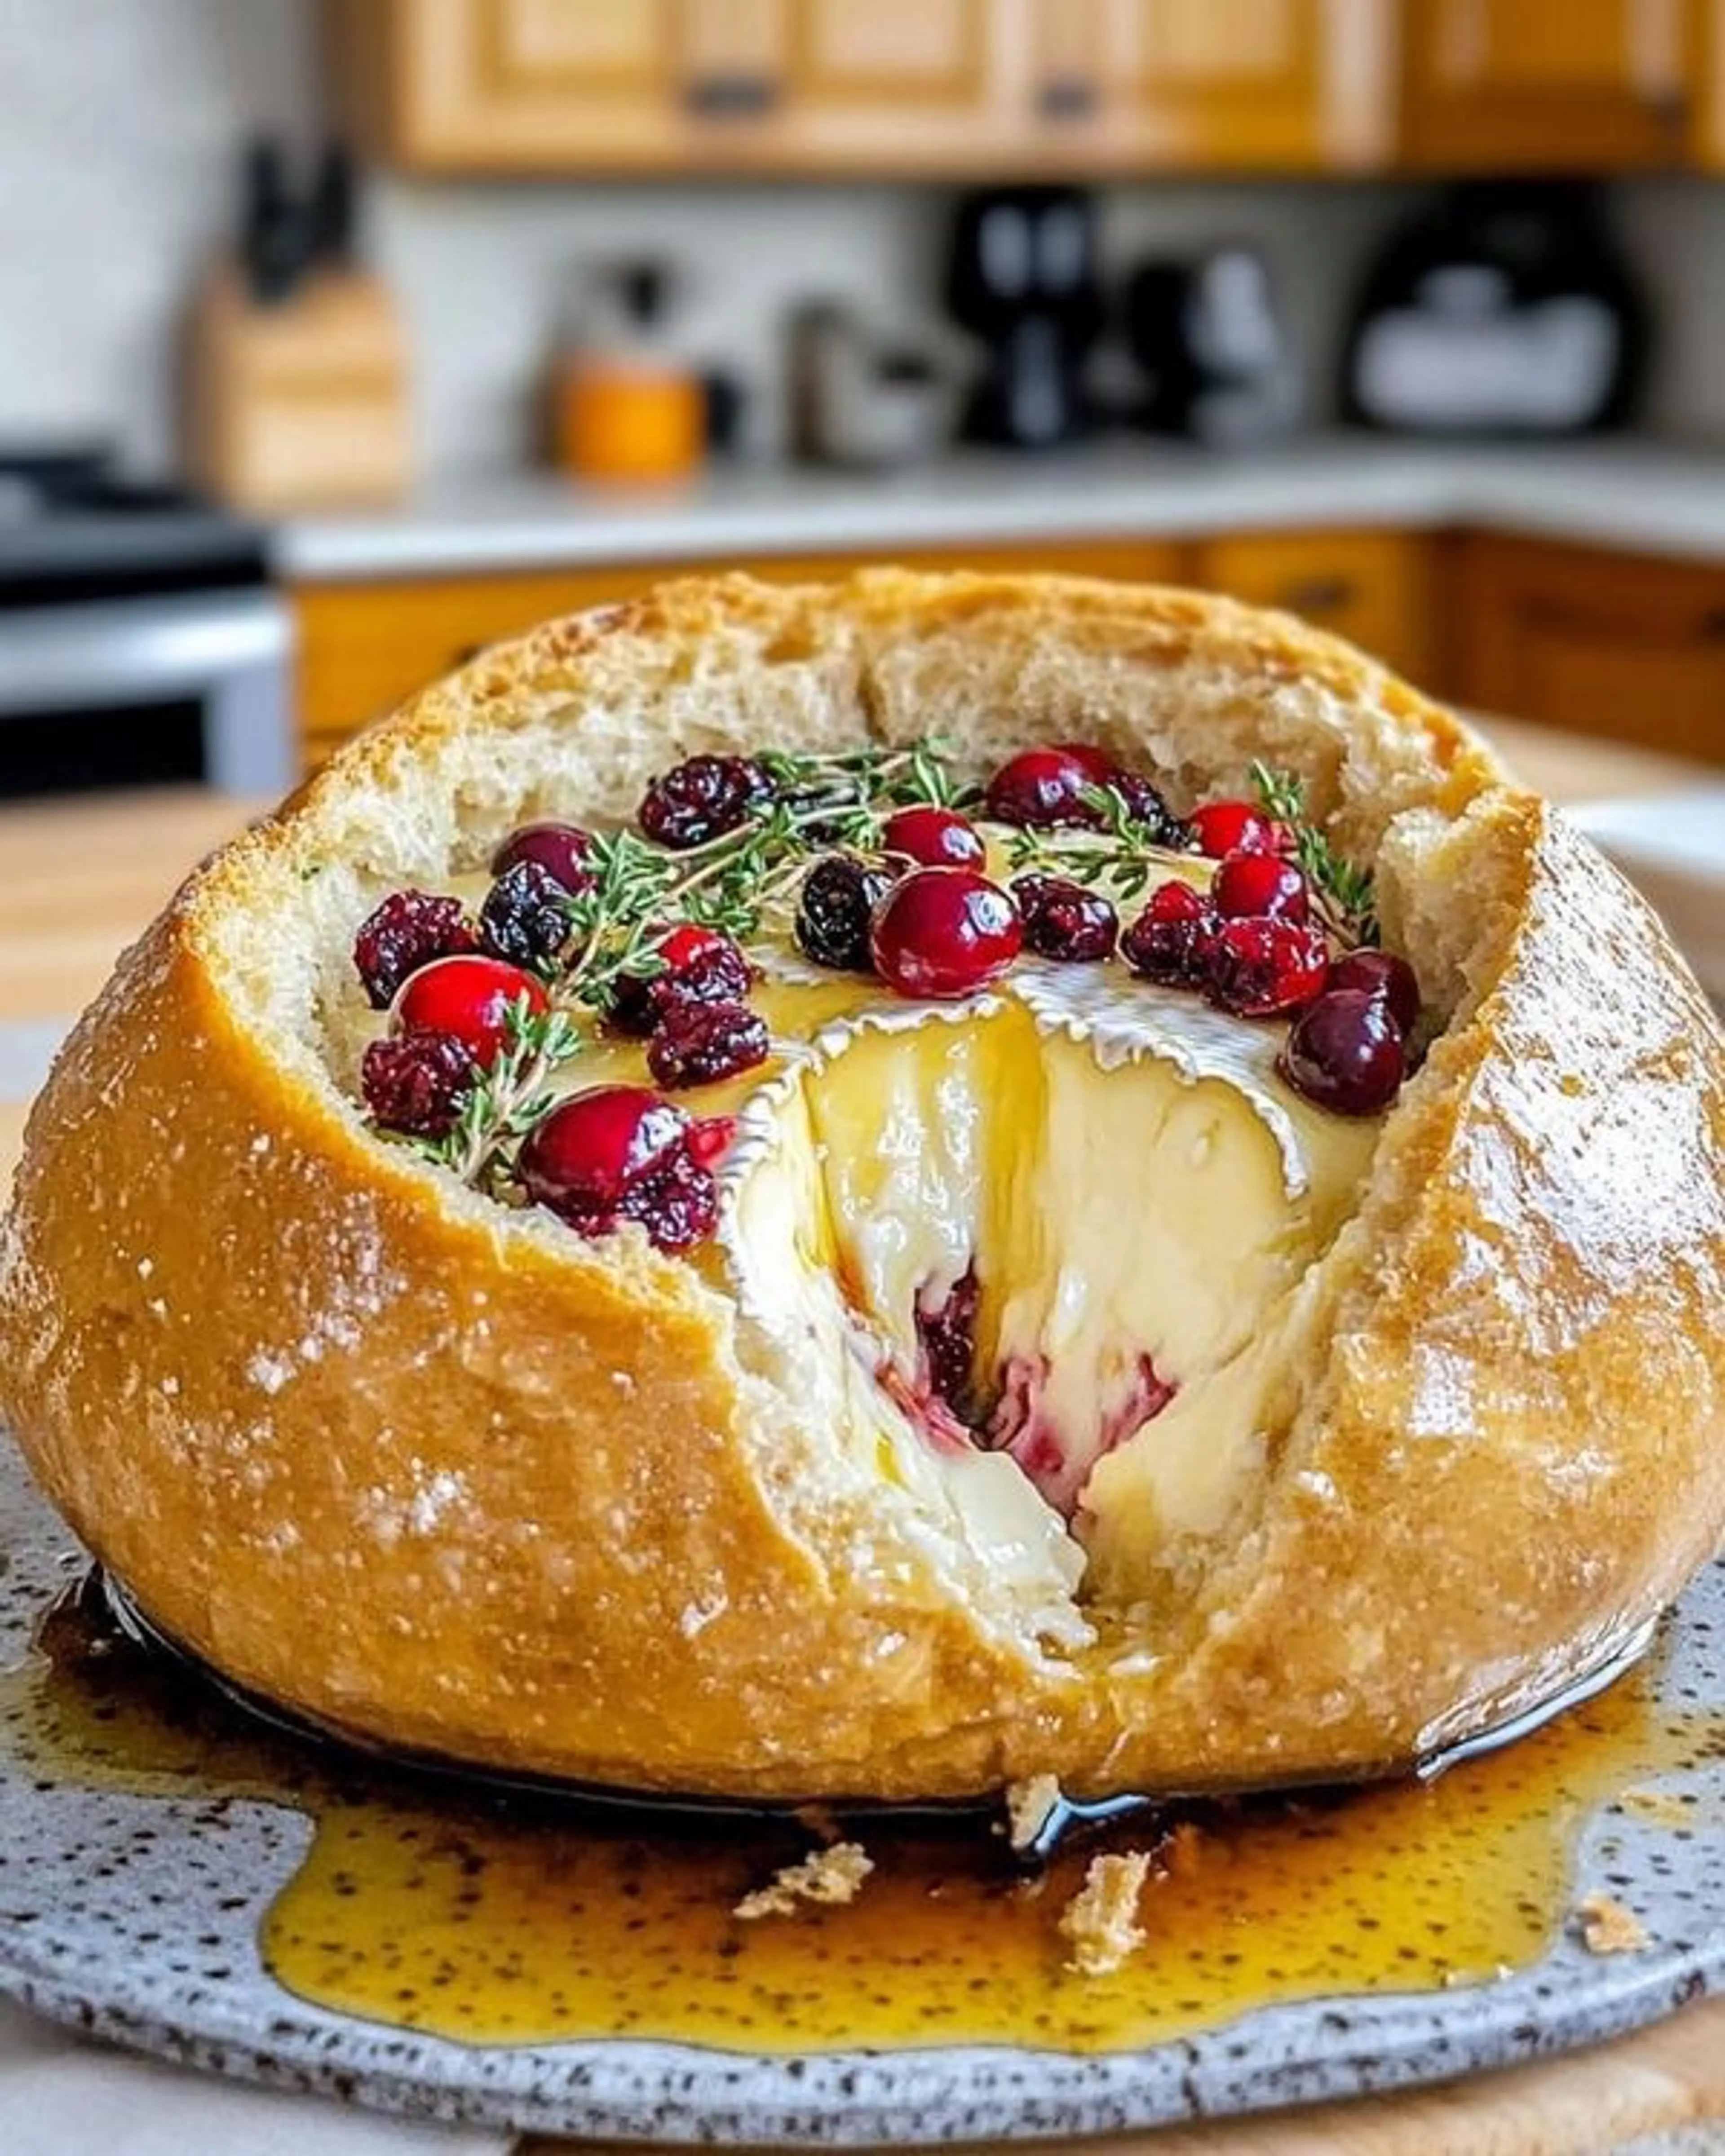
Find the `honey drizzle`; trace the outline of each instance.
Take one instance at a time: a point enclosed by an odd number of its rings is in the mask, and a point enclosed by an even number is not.
[[[87,1589],[63,1598],[42,1627],[41,1652],[0,1677],[0,1709],[39,1775],[134,1794],[260,1798],[305,1811],[316,1824],[311,1851],[263,1920],[260,1951],[276,1979],[307,2001],[376,2021],[485,2043],[656,2036],[758,2052],[996,2041],[1092,2052],[1160,2041],[1276,2001],[1478,1981],[1537,1958],[1568,1915],[1573,1851],[1583,1821],[1602,1803],[1683,1839],[1725,1823],[1700,1815],[1692,1794],[1648,1789],[1653,1779],[1725,1754],[1725,1716],[1660,1713],[1647,1666],[1509,1749],[1461,1764],[1438,1781],[1199,1809],[1142,1904],[1147,1944],[1117,1976],[1085,1979],[1065,1970],[1057,1919],[1097,1848],[1147,1846],[1155,1832],[1144,1820],[1122,1821],[1027,1877],[1014,1869],[1000,1837],[977,1816],[853,1820],[876,1866],[854,1904],[745,1924],[734,1904],[819,1838],[794,1819],[654,1813],[490,1790],[401,1772],[265,1729],[182,1668],[123,1638]]]

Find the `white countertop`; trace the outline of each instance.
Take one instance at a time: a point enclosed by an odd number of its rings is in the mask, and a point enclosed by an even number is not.
[[[290,580],[321,581],[821,551],[857,552],[1064,540],[1200,536],[1214,531],[1382,525],[1432,529],[1456,525],[1725,562],[1725,448],[1620,439],[1563,445],[1446,448],[1332,434],[1236,455],[1131,438],[1047,456],[961,451],[897,475],[863,477],[772,466],[719,466],[685,489],[620,491],[576,485],[551,475],[444,479],[388,513],[291,516],[276,528],[277,567]]]

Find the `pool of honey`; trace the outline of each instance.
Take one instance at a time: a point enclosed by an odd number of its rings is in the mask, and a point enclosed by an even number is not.
[[[1062,1849],[1044,1869],[1026,1876],[984,1819],[872,1818],[847,1823],[875,1864],[854,1903],[744,1922],[733,1913],[739,1898],[819,1842],[819,1825],[792,1819],[666,1815],[480,1788],[400,1770],[267,1730],[192,1675],[123,1637],[89,1590],[69,1594],[44,1623],[36,1654],[0,1679],[0,1709],[39,1775],[143,1794],[259,1797],[303,1810],[316,1825],[309,1854],[262,1918],[259,1949],[279,1982],[305,2000],[383,2023],[490,2044],[616,2036],[670,2038],[754,2051],[1002,2041],[1086,2051],[1145,2045],[1279,2000],[1476,1981],[1536,1958],[1570,1914],[1574,1851],[1582,1822],[1602,1804],[1654,1820],[1675,1838],[1720,1830],[1688,1797],[1648,1789],[1650,1779],[1725,1753],[1725,1716],[1663,1714],[1646,1666],[1532,1736],[1439,1778],[1339,1794],[1194,1808],[1178,1824],[1140,1815]],[[1147,1943],[1117,1975],[1087,1979],[1069,1971],[1058,1919],[1098,1849],[1158,1847],[1159,1863],[1140,1907]]]

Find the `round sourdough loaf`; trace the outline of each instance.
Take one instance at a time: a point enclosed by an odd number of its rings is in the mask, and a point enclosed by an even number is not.
[[[1512,785],[1476,736],[1356,652],[1286,619],[1173,590],[880,570],[834,585],[771,589],[742,578],[681,582],[493,649],[345,749],[278,814],[198,870],[76,1028],[33,1115],[0,1255],[0,1400],[35,1475],[77,1532],[166,1631],[245,1686],[367,1741],[614,1785],[766,1798],[967,1796],[1045,1772],[1078,1791],[1195,1789],[1386,1772],[1529,1708],[1619,1654],[1717,1545],[1725,1521],[1725,1054],[1716,1019],[1644,903],[1545,803]],[[1384,1124],[1353,1214],[1310,1270],[1263,1414],[1250,1498],[1168,1584],[1079,1586],[1072,1627],[1053,1638],[934,1520],[920,1493],[811,1424],[808,1374],[762,1352],[718,1267],[658,1255],[634,1230],[587,1243],[542,1213],[506,1210],[368,1127],[339,1070],[354,927],[383,891],[482,865],[503,833],[536,816],[627,817],[648,778],[682,753],[911,741],[936,727],[976,771],[1038,739],[1092,739],[1162,773],[1174,805],[1245,790],[1252,758],[1291,769],[1336,845],[1374,868],[1387,940],[1412,957],[1443,1030]]]

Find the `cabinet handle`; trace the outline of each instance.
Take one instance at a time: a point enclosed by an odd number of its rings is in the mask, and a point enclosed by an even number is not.
[[[713,74],[691,81],[686,87],[685,101],[689,112],[698,119],[720,121],[760,118],[773,111],[780,96],[780,85],[772,78],[760,74]]]
[[[1702,636],[1709,641],[1725,641],[1725,606],[1712,609],[1703,616],[1700,625]]]
[[[1037,95],[1037,113],[1043,120],[1054,122],[1066,122],[1093,117],[1101,103],[1095,83],[1079,78],[1060,77],[1043,83]]]
[[[1358,597],[1358,587],[1353,580],[1338,576],[1311,578],[1293,583],[1283,590],[1276,602],[1286,610],[1302,614],[1332,613],[1344,609]]]

